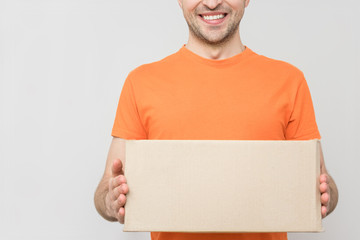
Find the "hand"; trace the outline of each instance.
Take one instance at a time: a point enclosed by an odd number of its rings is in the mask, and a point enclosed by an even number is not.
[[[128,193],[128,187],[124,173],[122,167],[122,163],[120,159],[115,159],[112,165],[112,176],[109,180],[109,187],[108,192],[106,196],[105,201],[107,212],[108,215],[115,218],[122,224],[124,223],[125,211],[124,206],[126,202],[126,193]]]
[[[321,195],[321,210],[322,218],[324,218],[327,214],[329,210],[330,195],[329,178],[328,174],[325,173],[320,175],[320,187],[319,187]]]

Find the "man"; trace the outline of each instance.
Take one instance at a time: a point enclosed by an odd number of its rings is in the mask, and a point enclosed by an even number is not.
[[[106,220],[124,222],[126,194],[129,190],[123,171],[124,157],[124,139],[226,139],[249,140],[304,140],[321,138],[317,127],[310,93],[302,72],[290,64],[256,54],[241,42],[239,31],[239,25],[249,0],[178,0],[189,28],[189,38],[187,43],[177,52],[157,62],[140,66],[131,72],[125,81],[120,98],[112,134],[113,138],[107,159],[105,172],[95,194],[95,204],[98,211]],[[269,239],[287,239],[287,233],[185,233],[151,232],[151,239]],[[319,184],[322,205],[321,212],[323,217],[333,211],[337,203],[338,194],[334,181],[327,173],[321,152],[321,175]]]

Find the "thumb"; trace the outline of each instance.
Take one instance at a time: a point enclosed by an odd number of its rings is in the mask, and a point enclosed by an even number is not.
[[[122,167],[123,165],[121,160],[120,159],[116,159],[113,161],[112,168],[112,176],[114,177],[119,175],[124,174],[123,171]]]

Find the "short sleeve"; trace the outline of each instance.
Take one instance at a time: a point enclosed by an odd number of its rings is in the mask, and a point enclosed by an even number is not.
[[[117,108],[116,115],[111,135],[117,137],[127,139],[147,139],[147,135],[140,118],[134,90],[132,83],[132,73],[130,73],[126,79],[123,86]]]
[[[315,116],[314,108],[309,88],[303,74],[301,72],[301,79],[293,102],[293,106],[289,121],[286,130],[286,136],[285,136],[287,140],[300,140],[321,139],[321,138],[316,121]]]

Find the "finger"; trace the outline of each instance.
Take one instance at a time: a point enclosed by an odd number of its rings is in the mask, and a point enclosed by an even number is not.
[[[327,193],[323,193],[321,196],[321,201],[322,205],[323,205],[327,206],[329,202],[329,194]]]
[[[109,190],[110,199],[112,200],[116,200],[118,198],[119,194],[123,192],[127,194],[128,188],[126,182],[126,178],[122,175],[121,175],[115,178],[110,179]],[[119,187],[123,184],[126,184],[126,186],[124,187]]]
[[[123,194],[127,194],[129,190],[127,183],[123,183],[121,184],[122,192]]]
[[[326,182],[324,183],[329,183],[329,178],[327,174],[321,174],[320,177],[320,183]]]
[[[113,211],[114,211],[114,212],[117,217],[120,208],[123,207],[124,207],[125,201],[126,203],[126,199],[125,195],[121,194],[120,194],[119,198],[116,199],[111,202],[111,206]]]
[[[115,177],[110,180],[111,183],[110,188],[110,189],[114,189],[122,184],[126,183],[126,179],[124,175],[119,175]]]
[[[125,211],[124,207],[121,207],[119,210],[118,215],[118,219],[121,224],[124,224]]]
[[[326,216],[327,212],[327,207],[323,206],[321,208],[321,213],[323,218]]]
[[[112,173],[113,177],[117,176],[121,174],[123,174],[123,165],[120,159],[116,159],[113,161],[112,168]]]
[[[126,202],[126,196],[124,194],[120,194],[120,195],[117,199],[112,202],[113,210],[114,208],[115,212],[118,212],[120,208],[124,206]]]
[[[114,188],[112,197],[113,197],[112,199],[114,200],[118,198],[120,195],[121,194],[126,194],[128,191],[128,187],[126,183],[124,183],[119,186],[115,188]]]
[[[123,207],[125,205],[126,201],[126,196],[124,194],[120,194],[120,195],[117,201],[119,208]]]
[[[324,193],[328,191],[328,184],[324,182],[322,183],[321,183],[319,188],[321,193]]]
[[[119,187],[114,188],[112,192],[113,192],[112,196],[111,196],[114,201],[118,199],[120,195],[122,190],[121,187],[122,186],[117,186]]]

